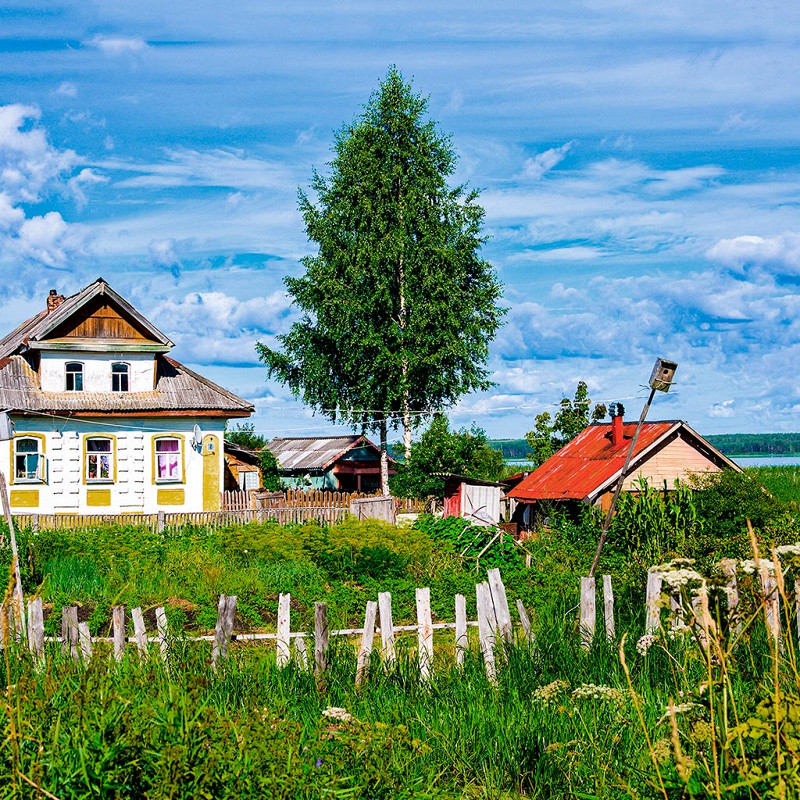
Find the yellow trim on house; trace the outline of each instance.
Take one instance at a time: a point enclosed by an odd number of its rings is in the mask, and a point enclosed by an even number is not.
[[[157,491],[157,503],[159,506],[166,505],[173,506],[184,505],[185,501],[185,492],[183,488],[159,488]]]
[[[165,433],[154,434],[151,440],[151,461],[152,483],[160,485],[169,484],[181,485],[186,483],[185,461],[185,435],[177,433]],[[162,479],[157,479],[157,464],[156,441],[162,438],[174,438],[180,440],[181,470],[181,475],[180,480]]]
[[[39,504],[39,489],[22,490],[16,489],[10,491],[9,500],[11,507],[18,508],[38,508]]]
[[[86,496],[86,502],[88,507],[107,507],[111,505],[111,489],[87,489]]]
[[[115,434],[107,433],[91,433],[83,434],[82,441],[82,483],[85,485],[90,485],[116,483],[117,479],[117,438]],[[87,480],[87,440],[92,438],[107,439],[112,439],[112,471],[113,475],[112,479],[99,479]]]
[[[29,433],[22,432],[18,433],[14,433],[12,438],[9,442],[10,446],[10,484],[18,483],[26,485],[35,484],[47,484],[46,476],[40,480],[17,480],[15,475],[16,471],[15,456],[15,440],[25,438],[35,438],[40,440],[41,444],[41,455],[46,456],[46,434],[40,433]],[[46,458],[45,460],[45,470],[46,468]]]

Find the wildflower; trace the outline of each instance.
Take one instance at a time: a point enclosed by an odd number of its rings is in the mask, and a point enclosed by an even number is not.
[[[552,704],[558,696],[569,688],[569,684],[565,681],[561,680],[556,680],[549,684],[538,688],[534,691],[532,697],[533,701],[546,705]]]
[[[323,716],[342,722],[348,722],[353,719],[352,715],[344,708],[336,707],[329,707],[322,711]]]
[[[664,738],[654,742],[652,749],[652,754],[657,763],[664,765],[670,760],[671,754],[671,744],[669,739]]]
[[[320,769],[322,764],[322,758],[320,757],[319,756],[316,762],[316,769]]]
[[[658,636],[650,634],[641,637],[636,644],[636,651],[642,656],[646,656],[649,650],[658,640]]]
[[[691,732],[692,738],[697,742],[707,742],[712,740],[714,731],[711,723],[704,720],[699,720],[693,725]]]
[[[572,697],[576,699],[594,699],[608,702],[614,705],[623,705],[626,700],[625,694],[620,690],[610,687],[590,683],[581,685],[572,692]]]
[[[658,720],[658,724],[668,719],[671,713],[676,715],[688,713],[700,707],[699,704],[692,702],[684,702],[686,703],[674,704],[670,710],[669,705],[664,711],[662,717]]]
[[[748,574],[752,574],[757,571],[765,570],[768,572],[774,572],[775,566],[771,560],[765,559],[759,559],[758,563],[754,560],[750,559],[746,559],[739,562],[739,567],[741,571]]]

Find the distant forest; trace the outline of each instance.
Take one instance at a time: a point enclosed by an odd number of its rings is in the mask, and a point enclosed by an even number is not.
[[[731,456],[744,455],[791,455],[800,453],[800,433],[777,433],[755,434],[738,433],[730,434],[707,435],[703,437],[725,454]],[[489,441],[491,446],[502,451],[505,458],[513,460],[522,460],[527,459],[530,449],[525,439],[498,439]]]

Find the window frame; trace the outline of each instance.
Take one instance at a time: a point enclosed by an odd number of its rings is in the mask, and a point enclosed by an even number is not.
[[[46,435],[42,434],[30,432],[23,433],[15,434],[10,441],[10,453],[11,461],[10,484],[43,485],[47,485]],[[18,455],[23,455],[19,453],[17,449],[18,442],[25,439],[30,439],[35,440],[38,444],[36,455],[38,459],[37,477],[31,478],[17,476],[16,460]],[[32,453],[26,453],[25,455],[35,455]]]
[[[116,436],[112,434],[100,433],[92,433],[83,435],[83,458],[82,475],[83,483],[88,485],[105,484],[114,484],[117,480],[117,445]],[[105,451],[93,451],[91,454],[88,448],[89,440],[109,440],[110,444],[109,456],[110,454],[109,473],[109,478],[97,477],[89,478],[89,459],[90,455],[102,455]]]
[[[153,484],[162,485],[182,485],[186,483],[185,458],[185,439],[184,435],[176,433],[161,433],[153,436],[151,445],[152,455],[152,480]],[[159,453],[157,447],[158,442],[167,439],[178,440],[179,468],[180,474],[178,478],[164,477],[159,477],[158,472],[158,459],[159,455],[167,455],[170,451]]]
[[[84,391],[84,380],[85,374],[83,362],[75,361],[65,362],[65,391],[70,392],[80,392]],[[80,376],[80,387],[75,389],[75,375]],[[69,379],[73,378],[73,387],[69,388]],[[80,367],[78,369],[69,370],[74,366]]]
[[[111,391],[115,393],[128,393],[130,390],[130,372],[131,374],[130,364],[126,362],[112,362],[111,367]],[[123,376],[125,380],[125,388],[114,388],[115,378],[119,378],[121,385]],[[124,371],[115,372],[115,367],[124,367]]]

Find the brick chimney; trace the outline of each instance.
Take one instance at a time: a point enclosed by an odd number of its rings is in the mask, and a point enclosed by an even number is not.
[[[612,446],[616,448],[622,445],[624,440],[624,431],[623,427],[624,407],[621,403],[612,403],[610,408],[611,422],[611,434]]]
[[[47,298],[47,312],[50,313],[58,307],[65,299],[65,295],[59,295],[56,289],[51,289]]]

